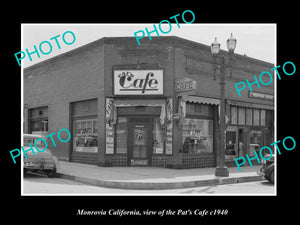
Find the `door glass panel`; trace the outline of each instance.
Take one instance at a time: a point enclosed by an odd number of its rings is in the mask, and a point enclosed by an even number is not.
[[[136,158],[146,158],[147,148],[147,135],[146,128],[144,127],[135,127],[134,129],[133,136],[134,134],[133,140],[134,138],[133,145],[134,143],[133,150],[133,157]]]
[[[145,131],[145,129],[139,128],[135,128],[134,131],[134,144],[137,146],[142,146],[146,144],[145,141],[146,143],[145,139],[146,141],[145,134],[146,136]]]

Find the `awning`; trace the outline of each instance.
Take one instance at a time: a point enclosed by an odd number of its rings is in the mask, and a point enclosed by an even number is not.
[[[166,113],[166,100],[162,99],[117,99],[116,100],[112,100],[113,104],[109,113],[109,120],[113,123],[111,124],[116,124],[117,120],[117,107],[140,106],[157,106],[161,107],[160,120],[161,125],[163,125],[165,123]]]
[[[220,100],[218,99],[210,98],[195,96],[182,96],[182,100],[186,102],[196,103],[203,104],[219,105],[220,104]]]
[[[274,110],[274,105],[268,105],[252,103],[246,102],[242,102],[230,100],[227,100],[227,102],[230,106],[231,105],[242,107],[251,108],[263,109],[270,110]]]
[[[128,99],[124,100],[120,99],[117,99],[113,101],[115,106],[120,107],[137,106],[164,106],[166,102],[164,99]]]
[[[187,96],[182,96],[178,105],[179,109],[178,108],[179,116],[179,125],[181,126],[185,117],[186,117],[186,102],[202,104],[208,104],[215,105],[219,106],[220,105],[220,101],[219,99],[209,98],[197,96],[193,96],[185,95]],[[218,107],[218,111],[220,112],[220,107]]]

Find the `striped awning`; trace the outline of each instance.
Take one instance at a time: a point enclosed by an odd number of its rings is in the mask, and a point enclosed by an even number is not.
[[[195,96],[182,96],[182,100],[186,102],[196,103],[203,104],[219,105],[220,104],[220,100],[218,99],[210,98]]]
[[[251,108],[263,109],[270,110],[274,110],[274,105],[269,105],[253,103],[245,102],[235,101],[231,100],[227,100],[227,103],[230,105],[242,107]]]
[[[186,102],[202,104],[220,105],[220,99],[202,97],[198,96],[182,96],[182,101]],[[270,105],[254,103],[237,101],[231,100],[226,100],[226,103],[230,105],[249,108],[265,109],[270,110],[274,110],[274,105]]]

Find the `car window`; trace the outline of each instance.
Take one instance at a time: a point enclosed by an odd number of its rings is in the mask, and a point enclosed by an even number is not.
[[[34,139],[24,139],[24,141],[23,145],[25,146],[29,146],[29,144],[30,142],[33,147],[34,145]]]
[[[31,144],[34,148],[35,141],[36,143],[37,138],[25,138],[24,141],[24,146],[29,146],[29,143],[31,143]],[[36,144],[36,146],[39,146],[39,149],[44,149],[45,147],[45,142],[41,140],[39,140]]]

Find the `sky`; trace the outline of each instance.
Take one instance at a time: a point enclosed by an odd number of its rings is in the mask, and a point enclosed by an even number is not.
[[[35,54],[31,54],[32,62],[27,55],[21,62],[23,67],[27,67],[60,54],[64,53],[104,37],[130,37],[135,38],[134,33],[140,30],[145,31],[146,26],[150,31],[153,30],[153,24],[42,24],[22,24],[21,51],[26,49],[30,52],[34,52],[34,45],[38,48],[40,43],[44,41],[49,41],[52,45],[52,52],[47,55],[40,54],[40,58]],[[221,45],[221,49],[227,50],[226,42],[232,32],[237,41],[237,46],[234,52],[253,58],[276,64],[276,24],[204,24],[196,23],[188,24],[182,23],[178,29],[177,23],[172,23],[172,30],[167,34],[160,33],[160,36],[176,36],[210,46],[216,36],[218,41]],[[61,38],[66,31],[72,31],[75,35],[76,39],[74,43],[70,45],[64,44]],[[58,39],[62,49],[58,49],[54,40],[49,39],[58,35],[61,35]],[[163,23],[162,29],[168,31],[169,25]],[[44,51],[47,52],[47,44],[43,44]],[[156,33],[152,33],[151,36],[156,36]],[[148,38],[146,34],[144,38]]]

